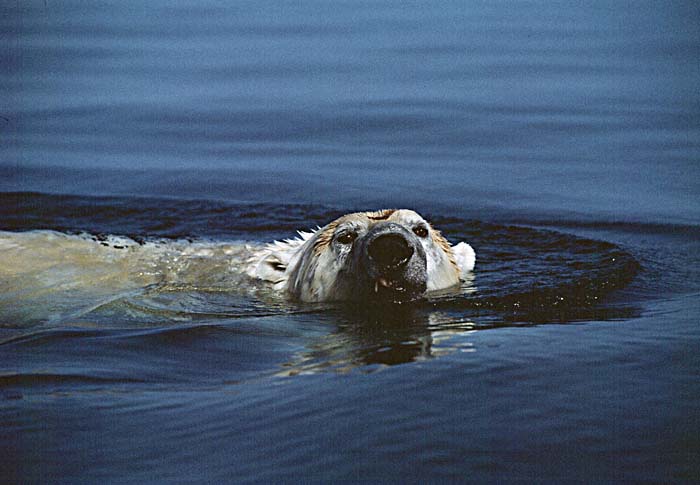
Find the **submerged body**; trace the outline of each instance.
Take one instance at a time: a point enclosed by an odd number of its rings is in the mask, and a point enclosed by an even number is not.
[[[0,232],[0,323],[23,322],[27,324],[72,321],[102,306],[145,291],[169,291],[175,287],[206,291],[247,291],[246,276],[241,273],[241,266],[251,253],[243,243],[173,241],[159,240],[140,242],[122,236],[93,236],[85,234],[74,235],[48,230],[37,230],[24,232]]]
[[[300,238],[271,243],[251,258],[247,271],[250,276],[272,282],[276,288],[299,300],[310,302],[365,299],[401,302],[418,298],[427,292],[445,289],[458,285],[462,276],[474,269],[475,255],[471,247],[463,242],[453,246],[435,229],[416,212],[403,209],[348,214],[311,233],[299,232]]]

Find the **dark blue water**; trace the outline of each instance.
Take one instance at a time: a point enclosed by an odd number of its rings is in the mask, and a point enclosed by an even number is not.
[[[442,2],[438,5],[400,2],[215,2],[28,2],[0,5],[0,89],[0,248],[0,477],[6,481],[185,481],[526,479],[673,480],[700,479],[700,327],[700,7],[694,2]],[[477,250],[476,272],[457,294],[436,295],[414,305],[371,311],[356,305],[302,305],[231,277],[234,258],[223,250],[288,237],[349,211],[407,206],[427,216],[452,242],[467,241]]]

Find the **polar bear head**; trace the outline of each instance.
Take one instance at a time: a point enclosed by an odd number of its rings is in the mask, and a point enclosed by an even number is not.
[[[370,300],[400,302],[413,300],[428,292],[456,286],[462,275],[474,269],[475,253],[468,244],[462,242],[453,247],[444,237],[416,212],[404,209],[354,213],[345,215],[311,233],[300,232],[297,239],[275,242],[256,252],[249,262],[248,274],[274,283],[274,287],[287,291],[292,297],[309,302],[352,300]]]

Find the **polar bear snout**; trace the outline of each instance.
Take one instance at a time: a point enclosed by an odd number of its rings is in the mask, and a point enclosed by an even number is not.
[[[404,301],[413,299],[425,292],[427,275],[426,268],[426,255],[422,246],[415,236],[402,225],[391,222],[383,222],[374,226],[365,236],[357,249],[360,261],[359,268],[350,271],[360,278],[361,291],[374,299],[394,301]]]
[[[406,265],[414,253],[414,249],[405,238],[402,234],[388,233],[377,236],[368,246],[367,249],[369,259],[377,266],[381,268],[386,268],[397,269]]]

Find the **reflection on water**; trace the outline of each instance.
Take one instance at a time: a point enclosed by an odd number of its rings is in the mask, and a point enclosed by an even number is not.
[[[289,361],[283,364],[284,370],[277,375],[290,376],[324,371],[347,372],[358,368],[363,372],[372,372],[388,366],[426,360],[455,351],[474,351],[472,344],[467,338],[476,325],[469,320],[458,321],[437,311],[427,312],[412,305],[403,305],[386,308],[359,309],[347,307],[336,313],[335,323],[331,332],[310,342],[308,346],[295,354]]]

